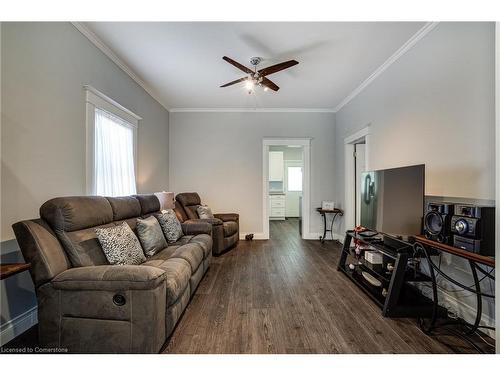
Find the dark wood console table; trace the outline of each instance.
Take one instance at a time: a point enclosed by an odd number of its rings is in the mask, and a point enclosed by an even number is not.
[[[320,240],[322,244],[325,241],[327,232],[331,233],[332,240],[334,239],[333,236],[333,228],[334,222],[338,215],[339,216],[343,216],[344,213],[341,209],[335,208],[332,210],[326,210],[319,207],[315,209],[317,210],[323,218],[324,229],[323,236],[320,236]],[[327,214],[333,214],[332,221],[330,227],[330,229],[327,229],[327,225],[326,218]]]
[[[429,282],[430,278],[417,270],[408,266],[413,256],[413,246],[409,243],[400,242],[404,246],[397,249],[392,248],[384,244],[382,239],[366,238],[353,231],[347,231],[342,251],[337,269],[342,272],[381,308],[383,317],[430,317],[434,312],[434,306],[432,301],[420,293],[411,283],[422,282]],[[370,247],[369,251],[375,251],[383,255],[383,263],[378,267],[371,266],[364,258],[364,249],[358,256],[351,247],[352,240]],[[381,283],[381,287],[374,287],[364,278],[363,273],[368,273]],[[441,316],[445,313],[444,309],[440,309],[436,312]],[[391,262],[394,268],[390,271],[387,266]]]
[[[477,304],[475,321],[472,324],[461,320],[460,324],[465,325],[467,329],[462,333],[466,336],[472,335],[479,328],[494,330],[494,327],[480,326],[482,311],[482,297],[491,298],[495,298],[494,294],[482,293],[478,271],[484,276],[483,279],[487,277],[494,280],[495,278],[491,271],[484,270],[483,265],[495,269],[495,259],[458,248],[430,240],[422,236],[416,236],[414,247],[416,252],[421,252],[429,264],[429,271],[432,283],[434,309],[431,319],[427,323],[423,318],[419,319],[419,324],[421,328],[425,333],[430,334],[433,329],[437,327],[437,311],[439,304],[437,289],[436,274],[441,276],[450,282],[476,295],[476,300]],[[431,256],[439,254],[439,252],[445,252],[462,258],[468,261],[471,270],[474,286],[468,286],[454,279],[443,271],[431,258]],[[444,325],[457,324],[457,321],[453,320],[439,325]],[[471,340],[467,340],[472,344]]]
[[[4,264],[0,264],[0,280],[2,280],[21,272],[27,270],[31,267],[31,263],[8,263]]]

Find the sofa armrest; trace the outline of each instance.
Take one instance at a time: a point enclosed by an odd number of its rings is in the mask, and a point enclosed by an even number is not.
[[[54,278],[51,283],[55,289],[70,290],[104,290],[108,291],[127,290],[151,290],[156,288],[166,280],[166,272],[159,268],[149,266],[135,265],[102,265],[100,266],[79,267],[69,269],[61,273]]]
[[[188,221],[180,224],[185,235],[191,235],[206,234],[211,235],[212,233],[212,225],[209,223],[202,221],[194,221],[192,222]]]
[[[219,219],[223,221],[223,222],[232,221],[238,222],[239,220],[239,214],[233,213],[221,213],[219,214],[214,214],[214,217]]]
[[[211,225],[221,225],[223,224],[222,220],[221,220],[217,218],[210,219],[206,218],[208,219],[190,219],[185,221],[184,223],[207,223]]]

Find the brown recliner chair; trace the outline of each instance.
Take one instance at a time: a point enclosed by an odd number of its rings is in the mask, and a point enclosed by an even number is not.
[[[213,244],[212,251],[213,255],[219,255],[223,252],[235,246],[239,240],[239,215],[235,213],[215,214],[213,219],[200,219],[196,209],[201,205],[200,196],[195,192],[189,193],[181,193],[176,196],[176,213],[181,223],[192,223],[202,221],[212,224],[212,234]]]

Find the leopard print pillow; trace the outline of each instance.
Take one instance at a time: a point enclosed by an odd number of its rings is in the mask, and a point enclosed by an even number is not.
[[[175,213],[172,209],[168,209],[161,212],[160,214],[156,215],[164,234],[167,239],[168,243],[173,243],[179,240],[183,235],[182,227]]]
[[[143,263],[146,259],[138,239],[132,230],[126,222],[123,223],[114,227],[102,228],[96,228],[95,230],[99,241],[106,257],[110,264],[117,265],[135,265]]]

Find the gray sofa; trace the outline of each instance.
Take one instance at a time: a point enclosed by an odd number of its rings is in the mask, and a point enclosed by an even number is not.
[[[158,353],[170,335],[209,266],[212,255],[211,226],[205,222],[182,224],[184,235],[179,241],[169,246],[139,265],[127,266],[109,264],[96,237],[95,228],[113,226],[126,221],[135,232],[137,218],[143,218],[159,212],[160,204],[155,195],[141,195],[135,196],[114,198],[96,197],[66,197],[49,200],[40,207],[40,219],[21,221],[12,226],[26,262],[31,262],[31,275],[35,285],[38,303],[39,339],[41,346],[67,348],[70,352],[113,353]]]

